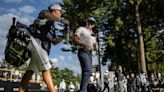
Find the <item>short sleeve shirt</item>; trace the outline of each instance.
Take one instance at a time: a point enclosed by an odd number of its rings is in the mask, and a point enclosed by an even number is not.
[[[93,35],[92,37],[93,32],[88,29],[84,27],[81,27],[77,29],[75,33],[75,35],[77,35],[80,39],[81,43],[86,44],[84,45],[91,46],[93,49],[93,44],[96,43],[96,39]]]

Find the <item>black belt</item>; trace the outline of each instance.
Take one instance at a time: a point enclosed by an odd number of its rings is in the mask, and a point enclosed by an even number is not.
[[[79,48],[78,51],[87,52],[91,53],[92,51],[91,50],[87,50],[83,48]]]

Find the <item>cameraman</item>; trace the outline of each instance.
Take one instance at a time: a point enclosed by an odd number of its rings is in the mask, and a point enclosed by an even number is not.
[[[37,73],[42,72],[43,78],[50,92],[57,92],[57,91],[54,86],[51,74],[51,70],[50,72],[52,66],[51,65],[48,56],[50,52],[51,45],[51,41],[54,45],[59,43],[64,39],[63,37],[59,37],[58,39],[47,36],[50,31],[51,29],[52,31],[54,21],[57,21],[68,25],[69,23],[69,21],[65,19],[60,19],[61,15],[62,15],[62,11],[63,11],[60,5],[56,4],[53,4],[49,6],[48,10],[43,10],[40,12],[38,17],[31,26],[30,29],[30,33],[32,34],[31,39],[31,43],[29,47],[30,49],[31,47],[31,61],[29,64],[28,68],[25,73],[22,79],[21,84],[19,88],[19,92],[24,92],[28,84],[31,77],[34,72]]]

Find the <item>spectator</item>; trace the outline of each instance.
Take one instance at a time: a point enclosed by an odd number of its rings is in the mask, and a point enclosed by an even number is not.
[[[80,85],[77,81],[75,84],[76,84],[75,87],[76,92],[78,92],[80,89]]]
[[[158,73],[157,76],[160,81],[162,77],[161,78],[161,73]]]
[[[141,73],[140,75],[141,85],[142,91],[140,92],[146,92],[146,82],[147,84],[146,74],[145,73]]]
[[[95,92],[96,90],[96,77],[95,73],[92,73],[92,76],[91,74],[88,86],[88,92]]]
[[[119,91],[122,92],[124,91],[123,84],[124,74],[122,73],[123,71],[122,70],[122,66],[120,65],[118,65],[116,72],[117,82],[118,80]]]
[[[41,77],[39,73],[37,74],[36,75],[36,82],[40,82]]]
[[[66,90],[66,84],[64,79],[63,78],[59,85],[59,92],[65,92]]]
[[[8,78],[9,72],[8,71],[5,71],[3,72],[3,76],[6,80]]]
[[[127,83],[128,81],[126,77],[124,77],[123,82],[124,92],[128,92],[127,89]]]
[[[45,91],[46,89],[47,91],[47,86],[45,82],[44,81],[40,84],[41,88],[40,89]]]
[[[135,77],[133,73],[131,73],[131,75],[128,81],[129,82],[128,85],[129,83],[129,88],[128,92],[135,92],[136,88],[136,81]]]
[[[100,73],[97,69],[95,74],[96,82],[96,89],[98,92],[101,88],[101,84]]]
[[[108,92],[110,91],[109,88],[109,71],[107,70],[105,70],[104,77],[104,87],[102,91],[103,92],[106,90],[107,87]]]
[[[20,71],[16,70],[15,69],[14,76],[15,81],[17,81],[19,78],[19,72]]]
[[[114,92],[119,92],[118,85],[117,77],[115,75],[114,80]]]
[[[90,76],[89,84],[91,84],[95,85],[96,83],[96,78],[95,73],[91,73],[93,74]]]
[[[141,81],[138,74],[137,76],[136,74],[136,92],[140,92],[141,88]]]
[[[70,83],[68,87],[69,91],[70,92],[74,92],[75,88],[74,84],[71,82]]]

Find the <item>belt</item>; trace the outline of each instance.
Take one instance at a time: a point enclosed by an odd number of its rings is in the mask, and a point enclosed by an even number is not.
[[[91,53],[93,51],[91,50],[87,50],[83,48],[79,48],[78,51],[87,52]]]

